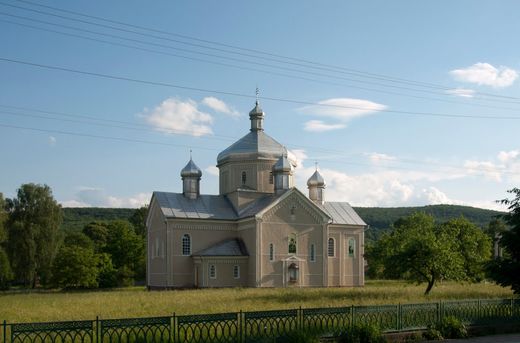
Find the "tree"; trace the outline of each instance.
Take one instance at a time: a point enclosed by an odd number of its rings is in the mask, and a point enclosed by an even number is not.
[[[98,274],[99,276],[98,265],[99,261],[92,248],[85,248],[81,246],[65,246],[60,249],[58,254],[53,263],[53,279],[56,286],[67,288],[94,288],[98,286]]]
[[[6,204],[2,193],[0,193],[0,289],[4,289],[8,288],[13,276],[12,271],[8,257],[4,249],[3,245],[7,238],[7,233],[5,228],[5,224],[7,220]]]
[[[136,234],[131,224],[127,221],[118,220],[108,224],[108,232],[107,241],[105,249],[106,253],[110,254],[114,268],[118,269],[119,281],[121,285],[131,283],[141,269],[145,262],[145,258],[144,249],[145,243],[142,237]]]
[[[31,184],[22,184],[18,190],[16,198],[8,202],[9,218],[7,223],[8,233],[8,252],[16,279],[22,282],[26,286],[35,287],[39,279],[44,285],[50,280],[52,263],[57,252],[59,240],[59,229],[62,219],[61,206],[54,200],[50,187],[46,185]]]
[[[133,214],[129,219],[130,222],[134,227],[135,232],[139,235],[144,238],[146,237],[146,221],[148,213],[148,206],[144,206],[135,210]]]
[[[508,192],[514,195],[514,199],[504,199],[500,201],[503,204],[507,205],[509,212],[502,217],[509,226],[510,230],[503,232],[500,240],[500,244],[504,250],[504,256],[497,258],[489,264],[490,276],[502,286],[510,286],[516,294],[520,293],[520,205],[520,188],[514,188],[508,191]]]
[[[391,233],[386,234],[368,250],[366,255],[370,267],[374,265],[385,278],[402,278],[421,283],[426,281],[427,287],[424,294],[429,294],[436,282],[443,279],[459,280],[466,279],[477,279],[481,270],[481,264],[489,255],[489,239],[474,225],[465,219],[461,218],[449,221],[441,225],[436,225],[432,216],[424,213],[415,213],[408,217],[397,220]]]
[[[106,247],[108,236],[108,224],[101,222],[91,222],[83,228],[82,232],[93,241],[96,251],[99,252],[104,251]]]

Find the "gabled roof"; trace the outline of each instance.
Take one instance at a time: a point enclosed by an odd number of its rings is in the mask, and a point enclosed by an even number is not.
[[[335,224],[360,225],[366,226],[367,225],[361,218],[347,202],[325,202],[322,204],[318,204],[319,207],[329,215],[332,219],[332,223]]]
[[[249,256],[248,252],[242,240],[238,239],[230,239],[225,241],[218,243],[210,247],[193,254],[193,256]]]

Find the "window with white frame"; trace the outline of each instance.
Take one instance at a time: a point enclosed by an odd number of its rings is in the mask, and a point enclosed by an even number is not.
[[[334,257],[335,255],[335,242],[334,238],[329,238],[328,241],[328,256],[330,257]]]
[[[182,238],[182,254],[183,256],[187,256],[191,255],[191,238],[189,234],[184,234]]]
[[[350,238],[348,241],[348,257],[354,257],[355,255],[355,248],[356,242],[354,238]]]
[[[217,278],[217,274],[216,267],[215,265],[209,265],[209,278],[211,279],[215,279]]]
[[[234,265],[233,268],[233,275],[234,279],[239,279],[240,277],[240,266],[238,265]]]
[[[310,244],[309,253],[310,262],[314,262],[316,261],[315,248],[315,244]]]
[[[269,245],[269,261],[274,261],[275,255],[274,245],[275,244],[271,243]]]

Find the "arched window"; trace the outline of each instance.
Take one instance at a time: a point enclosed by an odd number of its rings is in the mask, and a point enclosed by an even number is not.
[[[329,238],[328,241],[328,256],[330,257],[334,257],[335,255],[335,242],[334,238]]]
[[[269,261],[274,261],[275,252],[274,249],[274,245],[275,244],[271,243],[269,245]]]
[[[217,277],[216,270],[216,266],[214,265],[209,265],[209,278],[212,279],[216,279]]]
[[[354,238],[350,238],[348,241],[348,257],[354,257],[355,255],[355,246],[356,242]]]
[[[311,244],[310,247],[310,253],[309,251],[310,260],[311,262],[315,262],[316,261],[315,250],[315,244]]]
[[[242,186],[243,185],[245,185],[247,180],[247,175],[245,171],[243,171],[241,175]]]
[[[191,255],[191,238],[189,234],[184,234],[182,238],[182,254],[183,256],[187,256]]]
[[[288,239],[288,253],[291,254],[296,254],[297,252],[297,244],[296,235],[292,234]]]

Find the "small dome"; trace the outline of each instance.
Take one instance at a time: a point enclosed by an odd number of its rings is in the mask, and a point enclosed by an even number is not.
[[[191,158],[190,159],[190,160],[186,166],[181,170],[181,177],[198,177],[200,178],[202,176],[202,172],[196,164],[195,164]]]
[[[312,176],[308,179],[307,183],[308,187],[316,186],[319,187],[325,187],[325,181],[317,169]]]
[[[273,172],[291,172],[293,169],[291,162],[288,159],[286,155],[287,154],[285,154],[281,156],[275,164],[273,168]]]
[[[249,113],[250,116],[261,115],[265,114],[260,106],[258,101],[257,101],[255,106]]]

